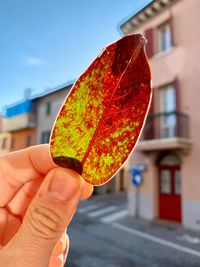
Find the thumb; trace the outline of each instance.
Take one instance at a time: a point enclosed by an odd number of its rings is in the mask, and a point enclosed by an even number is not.
[[[83,180],[78,174],[71,170],[62,168],[54,168],[48,173],[37,194],[30,205],[25,216],[19,231],[14,241],[16,247],[22,249],[22,266],[30,267],[35,266],[48,266],[48,262],[56,243],[65,230],[71,219],[75,211],[81,195]]]

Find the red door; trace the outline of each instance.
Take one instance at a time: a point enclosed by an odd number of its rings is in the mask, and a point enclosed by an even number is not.
[[[180,170],[180,166],[173,166],[161,165],[163,166],[159,166],[159,215],[160,219],[168,220],[177,222],[181,222],[181,217],[182,219],[181,212],[181,185]]]

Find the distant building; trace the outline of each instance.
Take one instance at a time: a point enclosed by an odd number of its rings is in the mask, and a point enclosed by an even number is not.
[[[9,151],[10,153],[11,138],[11,134],[7,132],[0,132],[0,156],[2,156],[8,153]]]
[[[138,164],[142,164],[146,166],[147,170],[142,173],[143,178],[143,182],[139,190],[139,199],[136,198],[136,191],[130,182],[129,186],[129,207],[130,213],[134,215],[137,211],[141,217],[152,220],[158,219],[178,222],[189,228],[200,230],[200,181],[199,177],[200,169],[199,163],[200,151],[200,140],[199,136],[200,122],[199,112],[200,110],[199,100],[200,94],[200,63],[199,59],[200,33],[198,26],[200,22],[199,9],[200,11],[200,0],[155,0],[131,17],[120,26],[124,34],[141,33],[145,35],[148,40],[147,49],[147,53],[150,59],[150,63],[152,71],[154,90],[153,100],[149,116],[141,138],[134,153],[129,162],[133,167]],[[137,200],[139,204],[139,210],[136,204]]]
[[[6,143],[6,148],[7,146],[6,152],[12,151],[25,148],[28,146],[35,144],[35,136],[36,122],[36,118],[34,112],[34,102],[30,99],[25,99],[21,101],[18,102],[5,108],[5,115],[2,122],[2,131],[1,135],[4,136],[4,139]],[[2,149],[3,151],[3,146]]]
[[[3,117],[4,116],[0,115],[0,156],[2,156],[9,152],[10,150],[11,134],[6,132],[2,132],[3,124]]]
[[[3,116],[4,115],[0,114],[0,133],[2,130],[2,126]]]
[[[36,132],[36,144],[44,143],[48,143],[52,129],[58,113],[64,101],[70,90],[72,85],[68,85],[68,86],[57,89],[51,92],[48,92],[39,96],[34,99],[35,103],[37,103],[36,114],[37,125]],[[94,193],[99,194],[110,193],[118,191],[123,191],[127,188],[127,184],[124,173],[124,168],[115,176],[117,177],[106,184],[100,187],[95,187]]]
[[[37,103],[36,114],[37,125],[36,134],[36,143],[39,144],[44,143],[48,143],[53,126],[59,111],[70,90],[73,84],[69,84],[71,85],[64,86],[43,94],[42,94],[34,99],[35,103]]]
[[[3,155],[11,151],[22,149],[32,145],[44,143],[49,143],[50,135],[55,121],[58,113],[72,86],[72,84],[68,84],[70,85],[63,86],[50,91],[45,92],[37,96],[31,97],[27,89],[25,95],[29,98],[18,102],[6,107],[5,111],[5,115],[2,121],[2,132],[0,132],[0,155]],[[100,187],[95,187],[94,192],[96,194],[112,193],[113,192],[126,190],[127,186],[127,182],[125,173],[125,169],[122,168],[116,176],[116,178],[111,180],[111,181]]]
[[[6,153],[28,147],[32,145],[43,143],[48,143],[50,135],[51,130],[57,114],[61,105],[69,91],[71,85],[69,86],[64,86],[60,88],[57,88],[52,91],[48,91],[43,93],[38,96],[31,97],[30,93],[30,89],[26,89],[24,99],[5,108],[5,113],[0,122],[1,129],[0,136],[0,155],[4,155]]]

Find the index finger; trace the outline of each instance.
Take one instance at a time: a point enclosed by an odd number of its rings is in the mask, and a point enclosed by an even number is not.
[[[39,145],[31,147],[25,149],[10,153],[0,159],[0,207],[5,206],[13,197],[22,186],[26,183],[37,179],[45,176],[50,170],[56,166],[51,157],[49,150],[49,144]]]

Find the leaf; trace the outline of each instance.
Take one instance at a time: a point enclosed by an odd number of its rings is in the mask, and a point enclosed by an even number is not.
[[[78,79],[73,86],[70,93],[61,109],[54,126],[51,137],[50,146],[51,154],[55,163],[60,166],[73,169],[81,174],[86,181],[94,185],[100,185],[111,179],[130,155],[138,139],[144,123],[150,103],[151,95],[151,78],[150,69],[144,49],[146,41],[143,36],[138,34],[126,36],[106,47],[101,54],[97,57],[83,74]]]

